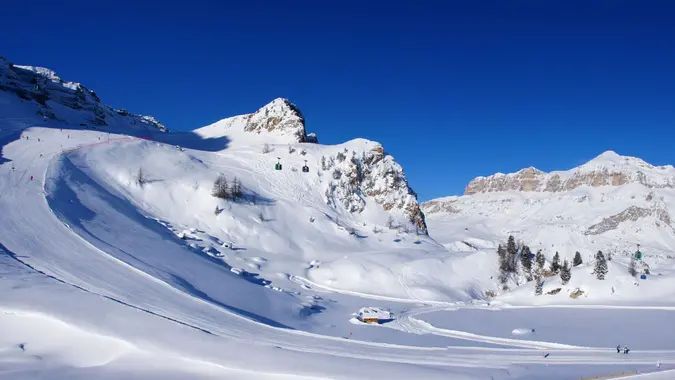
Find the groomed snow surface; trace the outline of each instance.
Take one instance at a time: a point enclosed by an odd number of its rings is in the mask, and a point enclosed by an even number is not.
[[[432,238],[389,229],[386,225],[388,212],[368,199],[365,211],[354,214],[326,205],[316,167],[322,155],[345,148],[296,143],[296,153],[290,153],[286,142],[274,145],[274,154],[261,154],[264,139],[231,139],[211,132],[208,138],[167,133],[136,137],[127,130],[90,130],[59,122],[32,119],[24,103],[12,94],[0,93],[7,116],[0,120],[0,321],[0,378],[23,379],[223,379],[569,379],[622,372],[655,370],[659,360],[662,372],[675,367],[671,308],[651,309],[632,294],[614,308],[559,302],[563,307],[528,307],[524,293],[490,306],[479,300],[493,283],[488,277],[496,262],[489,238],[478,251],[450,252]],[[241,181],[246,198],[228,202],[211,196],[212,184],[219,174]],[[354,323],[356,313],[364,306],[392,310],[395,320],[381,324]],[[312,164],[310,173],[290,170],[306,161]],[[616,354],[616,344],[631,346],[630,355]],[[347,143],[349,149],[363,150],[364,139]],[[286,170],[274,171],[275,157],[282,157]],[[142,185],[136,182],[140,168],[146,175]]]

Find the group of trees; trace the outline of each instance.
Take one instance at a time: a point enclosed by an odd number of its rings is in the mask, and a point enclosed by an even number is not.
[[[216,180],[213,187],[212,194],[215,197],[228,200],[232,200],[239,199],[243,197],[243,192],[241,184],[239,180],[235,177],[230,185],[227,179],[223,174],[220,174]]]
[[[519,274],[525,277],[526,281],[536,281],[535,294],[540,295],[543,291],[544,277],[550,277],[559,274],[564,285],[571,280],[571,266],[566,258],[561,264],[559,252],[556,252],[548,268],[545,268],[546,264],[546,258],[540,249],[534,256],[531,250],[527,245],[516,242],[513,236],[510,235],[505,245],[500,244],[497,250],[499,261],[499,280],[502,285],[504,290],[508,288],[506,284],[510,276]],[[580,253],[576,251],[572,264],[575,267],[583,263]],[[604,267],[604,273],[607,272],[607,266],[605,261]],[[602,268],[597,273],[602,273]]]

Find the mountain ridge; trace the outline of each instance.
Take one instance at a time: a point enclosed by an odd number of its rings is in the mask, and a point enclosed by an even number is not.
[[[479,193],[513,191],[559,192],[572,190],[584,185],[593,187],[610,186],[619,186],[630,183],[639,183],[650,188],[675,188],[675,169],[672,165],[656,166],[650,164],[639,158],[619,155],[615,152],[610,150],[601,154],[584,164],[568,170],[560,171],[545,172],[531,166],[510,174],[498,173],[488,176],[480,176],[471,180],[465,189],[464,196]]]

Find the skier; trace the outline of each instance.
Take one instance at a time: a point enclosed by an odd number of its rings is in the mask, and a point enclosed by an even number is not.
[[[621,346],[619,345],[617,345],[616,350],[617,348],[617,353],[620,353],[621,351]]]
[[[660,369],[660,363],[661,365],[660,361],[657,361],[657,369]]]
[[[31,175],[30,180],[32,181],[34,179],[33,175]]]
[[[629,350],[630,351],[628,347],[626,345],[624,348],[624,354],[628,354]]]

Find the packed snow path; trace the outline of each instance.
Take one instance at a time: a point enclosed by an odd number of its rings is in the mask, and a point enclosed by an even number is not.
[[[66,138],[67,130],[33,128],[24,132],[29,138],[5,146],[4,156],[11,159],[16,171],[7,164],[0,166],[0,229],[4,255],[54,278],[45,280],[49,287],[57,290],[52,293],[51,302],[32,306],[14,297],[3,297],[4,306],[14,310],[31,309],[85,325],[142,347],[165,346],[178,355],[234,366],[247,364],[228,358],[229,351],[218,352],[217,346],[230,347],[234,344],[242,351],[252,355],[261,350],[281,349],[288,361],[256,362],[257,368],[270,373],[291,373],[314,376],[326,375],[323,363],[333,357],[360,359],[358,374],[364,377],[376,377],[378,373],[396,373],[392,366],[402,366],[406,377],[447,378],[447,373],[439,373],[425,366],[477,367],[506,368],[514,363],[601,364],[651,364],[657,352],[663,364],[675,364],[675,351],[635,352],[626,357],[618,357],[609,349],[557,349],[553,346],[528,346],[535,349],[503,349],[447,347],[420,347],[389,345],[323,336],[285,328],[278,322],[266,319],[263,315],[284,307],[283,294],[271,294],[262,287],[243,281],[205,259],[196,256],[186,259],[186,249],[171,241],[156,239],[158,234],[140,220],[133,220],[119,210],[111,210],[105,219],[109,231],[131,233],[146,245],[135,247],[122,242],[101,241],[80,227],[64,225],[48,205],[68,201],[72,205],[59,205],[61,213],[66,207],[83,207],[77,194],[67,194],[74,185],[84,186],[94,192],[89,202],[119,202],[120,208],[133,207],[111,197],[107,189],[98,188],[86,177],[85,168],[77,168],[77,150],[95,149],[106,138],[105,144],[138,144],[132,139],[117,135],[108,142],[106,134],[90,131],[72,133],[72,138]],[[62,305],[72,304],[73,297],[117,310],[127,308],[146,314],[148,318],[160,318],[179,329],[188,328],[216,338],[216,342],[206,350],[197,344],[181,345],[179,340],[122,329],[121,322],[98,326],[80,311],[64,309]],[[238,285],[242,294],[262,301],[257,311],[243,298],[227,298],[231,305],[218,300],[225,298],[216,287],[197,282],[199,277],[209,278],[209,272]],[[345,369],[342,373],[329,373],[330,378],[353,378],[356,374]],[[487,339],[457,332],[456,336],[480,342]],[[542,348],[551,349],[549,358],[542,357]],[[28,271],[26,279],[43,275]]]

